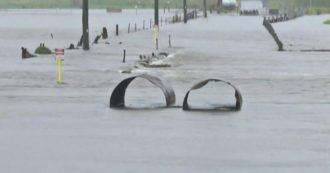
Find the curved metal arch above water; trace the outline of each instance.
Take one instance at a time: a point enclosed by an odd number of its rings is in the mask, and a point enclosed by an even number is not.
[[[124,108],[125,106],[125,96],[127,88],[134,79],[139,78],[145,79],[162,90],[164,94],[166,101],[166,106],[169,107],[175,104],[176,98],[175,93],[172,87],[168,83],[161,79],[157,77],[149,75],[150,74],[141,74],[143,75],[134,76],[126,79],[120,82],[116,87],[112,93],[110,100],[110,107],[113,108]]]
[[[183,110],[194,110],[194,108],[190,108],[189,105],[188,100],[190,92],[194,90],[198,90],[198,89],[202,88],[210,82],[219,82],[224,83],[230,86],[235,90],[235,94],[236,102],[235,106],[229,106],[216,108],[213,110],[224,110],[239,111],[241,110],[243,103],[243,99],[241,94],[237,87],[236,87],[232,84],[229,82],[223,80],[217,79],[208,79],[203,81],[202,81],[196,84],[186,93],[183,104]]]

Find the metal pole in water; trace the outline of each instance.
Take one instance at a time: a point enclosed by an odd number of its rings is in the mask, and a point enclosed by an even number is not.
[[[129,22],[128,29],[128,35],[130,32],[130,24]]]
[[[88,6],[88,0],[83,0],[83,13],[82,17],[83,25],[83,50],[89,50],[89,26],[88,11],[89,7]]]
[[[169,48],[171,48],[171,35],[169,35]]]

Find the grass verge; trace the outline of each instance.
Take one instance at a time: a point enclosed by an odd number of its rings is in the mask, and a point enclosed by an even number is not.
[[[330,25],[330,19],[329,19],[323,22],[325,23],[323,24]]]

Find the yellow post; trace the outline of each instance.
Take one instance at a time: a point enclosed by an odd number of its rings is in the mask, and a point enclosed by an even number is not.
[[[62,66],[64,61],[64,49],[55,49],[56,60],[57,68],[57,83],[59,84],[63,84],[62,70]]]
[[[56,57],[57,69],[57,82],[58,84],[62,84],[63,83],[62,68],[63,63],[63,59],[58,57],[57,59]]]
[[[159,29],[158,25],[155,25],[154,28],[154,38],[156,50],[158,50],[158,44],[159,40],[158,37]]]
[[[159,31],[159,29],[158,25],[155,25],[154,28],[154,39],[155,43],[157,43]]]

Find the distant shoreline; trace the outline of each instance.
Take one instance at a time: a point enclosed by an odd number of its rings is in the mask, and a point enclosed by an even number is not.
[[[82,4],[81,5],[81,0],[59,0],[55,1],[45,0],[32,0],[28,1],[14,0],[1,0],[4,2],[0,2],[0,9],[32,9],[30,8],[37,9],[55,9],[59,8],[64,9],[81,8]],[[135,9],[136,5],[140,9],[144,9],[153,8],[153,0],[139,0],[139,3],[133,2],[129,0],[100,0],[96,2],[90,0],[89,7],[92,9],[101,9],[112,8],[131,9]],[[170,6],[170,8],[181,8],[182,4],[181,1],[169,1],[165,0],[159,2],[159,7],[162,8]],[[191,5],[200,4],[199,0],[191,0]]]

